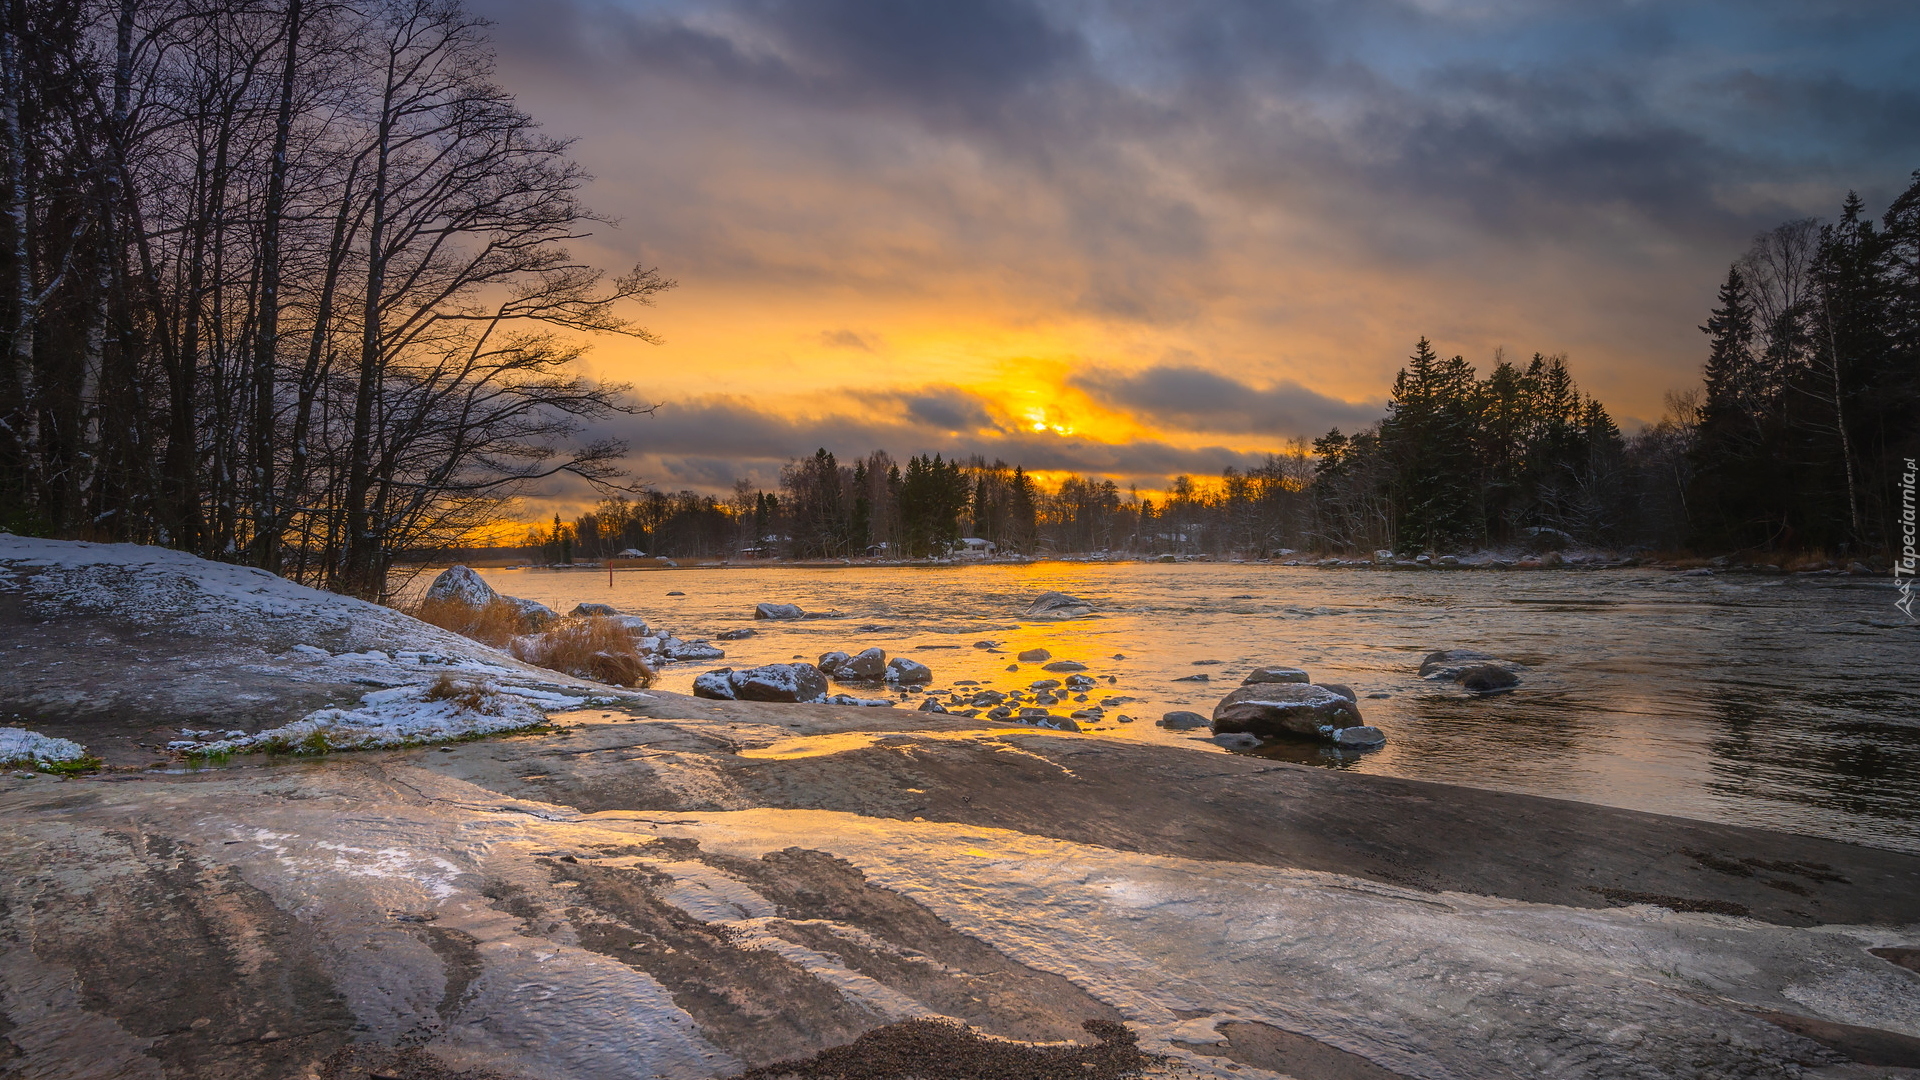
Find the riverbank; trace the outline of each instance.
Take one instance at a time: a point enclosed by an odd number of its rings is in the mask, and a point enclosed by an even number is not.
[[[789,1075],[825,1076],[835,1046],[918,1047],[952,1077],[1012,1053],[1032,1075],[1232,1077],[1879,1077],[1920,1075],[1920,856],[1782,833],[1518,795],[894,709],[709,701],[657,690],[551,712],[546,726],[486,739],[324,755],[241,753],[202,767],[123,739],[93,777],[0,775],[1,1051],[22,1075],[421,1077],[717,1077],[791,1061]],[[392,647],[385,666],[272,649],[271,634],[323,628],[269,581],[285,622],[203,617],[200,601],[150,607],[124,626],[107,610],[50,609],[28,573],[1,555],[0,625],[16,644],[56,630],[67,654],[90,652],[88,680],[138,668],[129,645],[165,638],[170,662],[146,664],[137,699],[76,685],[86,715],[64,727],[58,701],[41,705],[36,728],[63,738],[185,722],[228,692],[252,725],[272,726],[330,694],[376,693],[354,679],[411,677],[399,652],[443,651],[461,664],[495,663],[480,646]],[[342,651],[360,635],[421,633],[385,617],[333,608]],[[944,1016],[1000,1042],[901,1023]]]

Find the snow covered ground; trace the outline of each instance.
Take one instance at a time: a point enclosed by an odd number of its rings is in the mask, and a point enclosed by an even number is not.
[[[260,570],[204,560],[181,552],[139,545],[66,542],[0,534],[0,627],[11,640],[0,646],[0,716],[23,716],[32,730],[84,744],[115,761],[165,749],[222,754],[258,748],[361,748],[496,732],[542,724],[548,712],[645,695],[549,671],[386,607],[300,585]],[[475,689],[456,700],[431,698],[430,687],[446,679]]]

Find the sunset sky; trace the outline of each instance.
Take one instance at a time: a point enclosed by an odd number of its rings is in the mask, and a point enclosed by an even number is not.
[[[1420,335],[1486,369],[1494,353],[1567,352],[1576,376],[1630,430],[1659,416],[1663,392],[1695,383],[1705,344],[1698,329],[1726,267],[1757,231],[1794,216],[1830,216],[1850,186],[1878,213],[1920,163],[1920,4],[1886,3],[1185,0],[696,0],[483,0],[474,6],[494,21],[501,79],[552,132],[577,137],[591,205],[615,220],[579,252],[612,270],[642,259],[680,282],[643,319],[665,343],[602,342],[589,366],[663,408],[618,425],[646,482],[715,491],[741,476],[772,487],[782,462],[823,445],[840,453],[977,452],[1047,471],[1076,470],[1158,489],[1172,473],[1213,474],[1336,425],[1350,430],[1380,415],[1390,379]]]

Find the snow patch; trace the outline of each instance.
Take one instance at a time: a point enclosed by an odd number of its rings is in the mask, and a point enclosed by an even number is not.
[[[65,739],[47,736],[19,727],[0,727],[0,764],[69,762],[80,760],[86,756],[84,748],[79,744]]]
[[[450,697],[432,686],[409,685],[365,693],[358,709],[332,708],[317,710],[292,723],[248,735],[231,732],[209,742],[197,737],[170,743],[169,748],[200,756],[267,750],[311,752],[389,747],[517,730],[545,724],[548,710],[573,709],[606,701],[482,682],[456,686]],[[182,732],[193,737],[212,733]]]

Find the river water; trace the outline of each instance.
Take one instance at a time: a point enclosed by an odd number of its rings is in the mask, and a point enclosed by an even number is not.
[[[687,693],[697,673],[877,647],[930,665],[939,689],[967,679],[1004,691],[1050,676],[1013,655],[1033,647],[1088,664],[1103,697],[1131,696],[1091,735],[1209,748],[1205,732],[1172,732],[1153,724],[1168,709],[1205,713],[1254,666],[1303,666],[1316,681],[1346,683],[1358,690],[1365,719],[1388,733],[1384,748],[1356,754],[1289,745],[1262,754],[1326,767],[1519,792],[1768,828],[1920,853],[1920,630],[1892,606],[1896,595],[1886,579],[1681,575],[1643,570],[1496,572],[1329,570],[1259,564],[1043,563],[1024,565],[644,570],[607,575],[604,570],[492,570],[483,575],[500,592],[539,600],[563,612],[582,600],[609,603],[688,640],[752,626],[755,637],[724,643],[725,661],[668,666],[658,685]],[[1481,699],[1416,677],[1422,656],[1441,648],[1471,648],[1526,665],[1520,688]],[[1092,601],[1098,617],[1050,624],[1020,618],[1033,596],[1052,589]],[[793,622],[754,621],[753,605],[764,600],[840,616]]]

